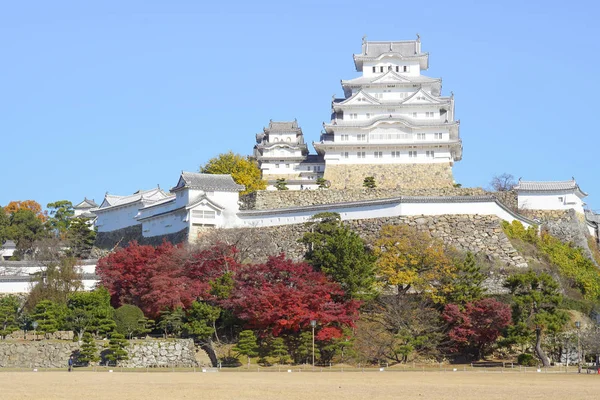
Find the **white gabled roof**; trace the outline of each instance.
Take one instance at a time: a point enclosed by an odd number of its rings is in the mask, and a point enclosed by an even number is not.
[[[91,199],[83,198],[85,199],[76,205],[72,207],[75,209],[89,209],[98,207],[94,200],[89,200]]]
[[[127,195],[123,196],[106,194],[104,200],[101,205],[95,212],[102,212],[109,208],[127,205],[142,201],[145,202],[155,202],[172,196],[158,187],[153,189],[142,191],[143,190],[138,191],[131,195]]]
[[[381,102],[372,96],[365,92],[360,90],[350,97],[340,102],[336,102],[335,105],[343,105],[362,104],[364,101],[368,104],[381,104]]]
[[[584,197],[588,195],[588,194],[582,191],[574,179],[567,181],[524,181],[520,179],[518,183],[514,188],[518,193],[520,191],[537,192],[570,191],[571,190],[577,191],[582,195],[579,197]]]

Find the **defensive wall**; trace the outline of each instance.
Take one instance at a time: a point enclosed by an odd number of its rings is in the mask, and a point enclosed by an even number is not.
[[[0,368],[67,368],[69,357],[73,355],[76,359],[80,346],[77,342],[52,340],[42,340],[30,342],[7,340],[0,340]],[[162,367],[172,366],[181,367],[198,367],[193,340],[189,339],[157,340],[149,339],[147,340],[132,340],[126,349],[128,353],[128,360],[121,362],[122,367],[131,368]],[[102,344],[108,341],[96,341],[100,354],[106,353],[106,349],[102,348]]]

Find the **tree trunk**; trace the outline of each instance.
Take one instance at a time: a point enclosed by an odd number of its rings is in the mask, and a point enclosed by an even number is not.
[[[541,347],[542,333],[540,328],[536,328],[536,337],[535,352],[539,359],[542,361],[543,367],[548,367],[550,366],[550,362],[547,356]]]
[[[212,345],[212,340],[208,339],[208,341],[200,343],[200,348],[206,352],[210,359],[213,367],[218,367],[218,359]]]

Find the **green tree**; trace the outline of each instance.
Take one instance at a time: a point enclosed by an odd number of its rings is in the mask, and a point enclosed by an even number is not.
[[[245,330],[240,333],[238,343],[233,347],[233,351],[239,355],[243,355],[247,356],[248,369],[250,365],[250,358],[258,355],[258,348],[257,339],[253,331],[249,330]]]
[[[61,329],[65,324],[65,320],[67,312],[66,306],[61,304],[56,303],[49,300],[43,300],[36,304],[31,316],[34,321],[38,323],[37,331],[47,334],[53,333]]]
[[[33,285],[27,300],[27,306],[29,309],[42,300],[49,300],[62,305],[66,305],[70,295],[79,290],[83,289],[83,285],[80,274],[76,266],[77,260],[70,257],[63,257],[56,261],[49,261],[45,269],[34,276]]]
[[[474,302],[482,298],[486,289],[481,286],[486,277],[481,271],[481,267],[478,265],[474,256],[471,252],[467,252],[463,260],[458,259],[455,263],[456,267],[456,271],[449,286],[451,291],[446,295],[446,303],[461,305]]]
[[[59,236],[63,236],[67,231],[71,222],[71,218],[74,214],[73,206],[71,202],[67,200],[60,200],[55,202],[46,204],[49,211],[50,218],[49,216],[47,223],[50,229],[56,232]]]
[[[194,337],[198,341],[206,341],[210,339],[215,330],[214,324],[219,317],[221,312],[220,308],[212,306],[204,302],[194,301],[185,313],[185,321],[183,324],[183,332],[188,336]]]
[[[288,190],[286,178],[278,178],[276,181],[275,188],[278,190]]]
[[[217,174],[230,174],[235,182],[245,186],[245,190],[240,193],[245,194],[266,189],[267,184],[261,177],[261,172],[255,160],[249,157],[245,157],[231,152],[221,154],[218,156],[209,160],[205,165],[200,167],[200,173]]]
[[[109,348],[106,357],[107,360],[113,363],[117,366],[119,365],[120,361],[128,360],[128,353],[126,349],[129,343],[122,334],[118,333],[113,333],[109,341]]]
[[[349,298],[364,299],[370,299],[374,295],[375,273],[375,264],[376,258],[359,236],[348,228],[342,225],[340,215],[336,213],[320,213],[313,216],[309,225],[310,229],[300,241],[308,247],[304,259],[316,269],[322,271],[332,279],[339,283]]]
[[[142,333],[146,330],[145,316],[140,308],[134,305],[125,304],[118,308],[114,312],[114,320],[116,324],[116,330],[117,332],[130,338],[135,334]]]
[[[370,189],[372,189],[376,188],[376,184],[375,179],[373,176],[368,176],[370,177],[365,177],[363,181],[363,187]]]
[[[15,253],[15,258],[21,259],[28,254],[32,254],[35,242],[49,236],[44,223],[33,211],[26,209],[20,209],[9,215],[9,226],[4,228],[4,234],[7,239],[13,239],[16,243],[17,250]]]
[[[96,230],[91,227],[88,222],[89,220],[85,218],[75,218],[71,219],[69,228],[66,234],[66,238],[68,243],[69,249],[68,254],[79,259],[84,259],[89,257],[96,238]]]
[[[95,342],[94,337],[87,331],[83,336],[83,343],[79,352],[78,361],[83,363],[87,365],[90,363],[96,362],[100,360],[98,353],[98,349]]]
[[[324,189],[328,187],[328,183],[324,178],[320,177],[321,178],[317,178],[316,182],[318,186],[319,189]]]
[[[7,295],[9,296],[0,297],[0,337],[4,339],[6,335],[7,335],[19,329],[19,311],[21,303],[17,297],[13,295]]]
[[[535,352],[545,368],[551,365],[548,357],[541,346],[544,333],[550,330],[556,332],[562,330],[568,319],[566,312],[558,308],[562,301],[562,296],[559,291],[559,284],[547,273],[538,273],[531,271],[512,275],[507,278],[505,285],[513,296],[513,319],[516,324],[524,324],[535,333]]]
[[[10,225],[10,219],[8,214],[4,209],[4,208],[0,206],[0,247],[8,238],[9,240],[9,234],[8,229]]]
[[[174,334],[177,336],[180,336],[184,326],[184,321],[185,313],[181,307],[178,307],[174,310],[163,310],[160,314],[160,319],[158,323],[158,327],[163,331],[166,339],[168,337],[169,333]]]
[[[312,332],[304,331],[299,336],[296,341],[295,345],[294,358],[297,363],[304,363],[309,364],[312,358],[313,346],[312,347],[313,339]],[[315,354],[315,359],[318,359],[320,355],[318,347],[315,346],[314,350]]]
[[[71,294],[67,303],[68,308],[67,321],[70,328],[78,335],[78,339],[81,341],[86,331],[89,332],[106,333],[111,331],[117,327],[112,317],[114,311],[110,303],[110,295],[107,289],[100,287],[95,290],[90,292],[76,292]]]
[[[289,361],[289,356],[288,349],[282,337],[276,337],[278,338],[273,338],[270,344],[269,351],[269,355],[277,359],[279,364],[285,364]]]

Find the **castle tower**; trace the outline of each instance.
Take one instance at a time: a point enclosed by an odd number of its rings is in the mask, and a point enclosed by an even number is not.
[[[462,144],[459,134],[459,121],[455,120],[453,96],[441,96],[441,78],[430,78],[420,74],[429,67],[428,53],[422,53],[420,39],[417,35],[417,40],[390,42],[370,42],[363,38],[362,53],[353,55],[356,71],[363,73],[359,78],[340,81],[344,92],[344,99],[333,98],[331,120],[324,128],[319,142],[312,143],[318,154],[324,157],[325,165],[324,178],[330,182],[332,188],[352,188],[361,187],[365,177],[374,176],[378,187],[415,189],[449,187],[453,186],[452,164],[462,158]]]
[[[289,189],[317,188],[316,180],[323,175],[324,166],[322,157],[317,155],[308,155],[308,151],[301,129],[296,121],[275,122],[271,120],[268,127],[263,128],[263,132],[256,135],[256,144],[254,148],[254,156],[257,160],[264,180],[268,182],[267,190],[273,190],[277,179],[284,178]]]

